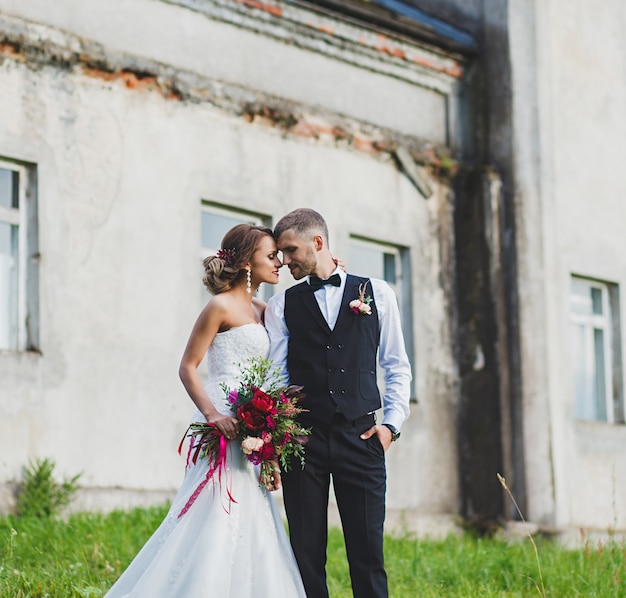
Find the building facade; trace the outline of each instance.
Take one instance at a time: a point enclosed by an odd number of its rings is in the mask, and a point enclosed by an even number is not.
[[[78,509],[126,506],[170,497],[181,479],[184,464],[175,451],[193,407],[177,378],[178,363],[193,322],[207,298],[201,287],[201,258],[216,247],[224,231],[239,220],[271,224],[296,206],[317,208],[329,221],[332,250],[357,272],[386,278],[398,292],[415,373],[414,412],[390,460],[390,509],[410,509],[427,517],[446,517],[456,511],[455,378],[451,336],[452,216],[448,175],[457,134],[458,99],[463,73],[462,54],[388,36],[336,15],[296,4],[221,1],[160,1],[81,3],[69,0],[53,8],[38,2],[0,2],[2,41],[0,145],[4,227],[3,255],[4,334],[0,364],[2,424],[0,470],[5,512],[12,503],[13,484],[30,458],[50,456],[61,472],[82,472]],[[281,287],[291,284],[285,271]]]
[[[620,315],[626,272],[620,252],[622,214],[617,144],[626,123],[619,111],[626,81],[608,74],[623,69],[624,43],[618,34],[626,16],[617,0],[609,1],[590,18],[582,3],[487,0],[480,2],[324,2],[228,0],[60,0],[52,6],[42,0],[0,0],[0,509],[10,511],[22,468],[32,458],[51,457],[60,472],[83,473],[76,508],[100,509],[150,503],[171,497],[180,482],[184,463],[175,451],[193,409],[177,377],[178,363],[193,322],[208,297],[201,288],[201,258],[215,248],[227,228],[240,221],[273,224],[287,211],[304,205],[320,211],[329,223],[331,248],[354,273],[387,279],[398,295],[414,377],[414,402],[401,439],[389,452],[389,518],[422,532],[448,531],[458,515],[480,524],[513,516],[495,473],[505,476],[529,519],[551,528],[626,529],[626,460],[619,449],[625,440]],[[590,68],[598,39],[609,45],[602,68]],[[284,271],[279,289],[293,283]]]

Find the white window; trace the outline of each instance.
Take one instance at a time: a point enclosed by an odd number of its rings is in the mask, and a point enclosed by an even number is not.
[[[38,261],[37,236],[37,220],[34,178],[32,169],[23,165],[0,160],[0,349],[19,350],[37,350],[38,323],[37,318],[38,286],[37,275]]]
[[[261,215],[240,210],[219,204],[208,202],[203,202],[201,214],[201,258],[203,259],[210,255],[215,254],[217,250],[221,247],[221,242],[226,232],[236,225],[243,223],[262,226],[269,226],[269,219]],[[267,287],[270,285],[262,285],[260,291],[261,297],[265,300],[271,295],[271,291]]]
[[[621,350],[619,330],[619,304],[617,294],[617,286],[574,276],[571,281],[570,302],[570,315],[572,332],[573,368],[576,417],[583,420],[602,421],[611,423],[623,420],[621,369]]]
[[[394,291],[397,297],[400,311],[406,350],[410,361],[413,365],[414,359],[413,336],[413,314],[411,297],[410,260],[410,253],[407,248],[395,246],[394,245],[352,236],[350,240],[348,257],[346,267],[351,274],[368,277],[381,279],[387,282]]]
[[[353,237],[350,240],[348,270],[355,275],[364,276],[386,280],[398,295],[398,287],[401,283],[402,277],[402,267],[399,248],[392,246]]]

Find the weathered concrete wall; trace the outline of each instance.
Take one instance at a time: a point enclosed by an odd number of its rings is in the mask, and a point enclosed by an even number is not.
[[[364,114],[343,115],[326,102],[337,60],[300,49],[301,57],[281,54],[297,50],[277,41],[164,2],[92,2],[87,11],[80,2],[57,3],[0,1],[0,23],[3,36],[0,72],[0,155],[37,164],[38,171],[41,266],[41,354],[0,352],[0,483],[4,484],[0,508],[10,508],[8,489],[30,457],[52,457],[61,472],[83,472],[81,507],[106,508],[150,501],[172,494],[182,477],[183,462],[175,452],[192,406],[177,378],[178,363],[188,334],[200,308],[199,225],[201,200],[210,200],[277,218],[290,209],[306,204],[327,216],[334,252],[346,256],[351,233],[411,248],[416,388],[420,401],[390,454],[389,509],[406,509],[424,519],[456,512],[455,373],[451,349],[450,309],[452,222],[448,187],[432,176],[441,165],[437,140],[450,137],[436,110],[418,99],[434,92],[415,83],[394,106],[373,97]],[[434,194],[426,201],[397,166],[388,150],[401,141],[427,166]],[[347,102],[361,87],[376,91],[381,74],[354,66],[341,89]],[[394,130],[385,118],[409,115],[425,139]],[[305,74],[307,80],[324,81],[301,103],[297,94]],[[457,77],[433,71],[433,86],[454,88]],[[250,74],[262,64],[261,55],[276,66],[260,80]],[[216,53],[225,61],[248,62],[247,71],[225,70]],[[286,78],[281,70],[299,62],[307,68]],[[229,75],[229,83],[219,83],[214,77]],[[385,85],[399,82],[387,76]]]
[[[140,0],[130,3],[119,0],[91,0],[88,4],[75,0],[61,0],[53,5],[43,0],[0,0],[0,11],[50,25],[102,44],[105,48],[147,58],[228,83],[235,82],[250,90],[263,91],[310,105],[322,106],[336,112],[440,143],[446,142],[447,130],[446,97],[434,79],[426,87],[407,84],[408,69],[394,77],[382,77],[374,72],[374,64],[368,76],[347,61],[356,59],[347,55],[341,60],[329,60],[319,53],[302,47],[305,39],[339,27],[332,19],[322,20],[305,35],[301,29],[291,30],[287,5],[270,11],[274,3],[249,3],[266,9],[250,9],[244,3],[231,0]],[[381,63],[384,57],[405,52],[400,42],[391,47],[373,35],[371,45],[379,50],[374,62]],[[325,43],[324,37],[318,37],[307,44],[314,48]],[[441,62],[438,56],[431,53],[429,57],[434,64]],[[272,24],[286,11],[279,28]],[[455,68],[449,60],[450,66],[440,65],[440,69]],[[414,51],[417,66],[421,53]],[[349,33],[339,29],[340,38]],[[315,20],[310,12],[308,20]],[[181,6],[194,7],[195,11]]]
[[[486,340],[497,340],[498,365],[483,377],[484,389],[489,389],[490,376],[500,377],[502,444],[504,474],[527,518],[561,530],[626,528],[626,460],[623,449],[626,433],[624,425],[577,421],[575,413],[569,306],[570,279],[575,274],[619,285],[622,314],[626,264],[624,258],[623,225],[626,215],[622,200],[625,184],[620,172],[621,146],[626,124],[623,109],[626,84],[623,78],[625,49],[623,37],[626,9],[619,0],[609,1],[591,11],[588,2],[485,0],[481,2],[414,0],[419,7],[477,36],[481,50],[468,78],[466,142],[462,145],[468,168],[494,170],[501,183],[501,253],[485,245],[457,282],[458,286],[475,275],[477,293],[490,266],[502,267],[499,284],[505,287],[504,301],[494,286],[493,297],[498,331]],[[462,325],[483,321],[478,332],[485,335],[493,323],[483,309],[464,304],[466,319],[460,310],[458,335],[461,404],[463,408],[465,375],[470,385],[479,374],[472,372],[472,347],[479,335],[466,334]],[[489,238],[490,218],[485,218],[480,229],[457,228],[457,251],[472,250]],[[461,458],[462,500],[473,500],[471,484],[463,485],[473,475]],[[456,193],[461,201],[472,185],[465,185]],[[476,389],[472,394],[480,404],[488,399]],[[461,424],[459,433],[463,450],[467,431]],[[495,424],[499,415],[495,408],[486,416]],[[622,345],[626,336],[622,315],[620,329]],[[507,515],[517,516],[511,506]]]
[[[623,225],[626,215],[623,201],[626,185],[621,174],[622,141],[626,133],[624,59],[626,47],[622,33],[626,23],[626,10],[620,0],[608,1],[590,11],[587,2],[554,1],[542,3],[511,3],[512,58],[515,75],[515,161],[518,199],[517,203],[520,302],[529,516],[536,521],[567,528],[626,528],[626,429],[623,425],[576,421],[575,414],[569,314],[569,292],[572,273],[619,284],[623,314],[626,277]],[[621,336],[622,344],[626,338],[622,317]]]

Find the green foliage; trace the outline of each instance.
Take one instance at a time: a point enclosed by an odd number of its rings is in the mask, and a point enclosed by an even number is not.
[[[252,398],[251,388],[262,388],[269,394],[274,396],[284,390],[284,385],[281,376],[273,366],[273,361],[259,357],[252,357],[245,364],[239,363],[238,367],[240,371],[239,379],[240,377],[239,392],[243,395],[249,395],[248,400]],[[220,385],[226,396],[233,389],[229,388],[225,383],[221,383]]]
[[[74,514],[65,521],[54,518],[0,518],[0,595],[14,598],[75,597],[94,598],[103,596],[165,517],[168,506],[158,508],[117,511],[106,515]],[[418,596],[422,598],[492,598],[537,596],[537,570],[534,552],[528,542],[509,544],[501,540],[464,535],[439,541],[389,537],[385,538],[385,555],[391,596],[398,598]],[[537,539],[537,545],[541,558],[546,595],[550,597],[611,597],[626,596],[626,545],[615,540],[593,545],[588,543],[579,550],[567,550],[552,541]],[[342,534],[338,529],[331,529],[329,535],[328,562],[328,581],[331,598],[351,598],[350,580]]]
[[[71,478],[66,478],[59,484],[54,478],[55,464],[47,458],[29,462],[29,466],[24,468],[24,479],[17,497],[17,516],[22,517],[50,517],[58,514],[62,508],[69,504],[78,487],[77,482],[81,473]]]

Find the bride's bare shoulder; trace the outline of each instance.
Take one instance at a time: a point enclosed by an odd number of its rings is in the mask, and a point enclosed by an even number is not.
[[[228,292],[223,292],[212,297],[205,306],[201,312],[201,316],[206,319],[214,320],[218,320],[221,326],[226,321],[233,319],[233,316],[237,316],[237,307],[238,303],[233,301],[233,299]]]

